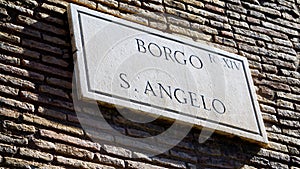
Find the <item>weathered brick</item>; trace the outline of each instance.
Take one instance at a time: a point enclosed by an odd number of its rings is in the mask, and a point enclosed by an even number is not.
[[[139,14],[145,13],[144,10],[144,9],[131,5],[129,5],[125,3],[119,3],[119,9],[122,11],[134,14],[140,13]]]
[[[61,69],[55,68],[51,66],[47,66],[43,64],[33,61],[25,60],[23,58],[22,62],[22,66],[23,65],[27,67],[33,68],[37,70],[53,74],[58,76],[67,77],[65,78],[70,78],[72,77],[72,73],[67,71],[65,71]]]
[[[151,21],[149,21],[149,26],[152,28],[160,30],[165,31],[168,29],[168,25],[166,23]]]
[[[65,125],[57,122],[51,121],[41,117],[36,116],[32,114],[28,114],[27,112],[27,114],[23,114],[23,119],[28,122],[35,123],[43,126],[55,128],[55,129],[63,131],[74,134],[81,136],[84,134],[82,130],[76,127],[71,126],[69,125]]]
[[[94,150],[99,151],[101,146],[99,144],[86,140],[84,140],[71,136],[61,133],[58,133],[53,131],[41,129],[40,131],[40,135],[44,137],[45,137],[58,140],[69,143],[74,144],[78,146],[89,148]]]
[[[300,122],[297,120],[287,120],[281,119],[280,122],[282,125],[286,125],[286,126],[299,128],[300,126]]]
[[[278,66],[278,67],[282,67],[288,69],[293,69],[293,70],[295,69],[295,65],[293,63],[289,62],[283,61],[279,59],[270,58],[266,57],[262,57],[262,62],[265,63],[266,63]]]
[[[139,24],[148,26],[149,24],[148,19],[144,16],[140,16],[129,14],[121,14],[123,13],[120,14],[123,19],[135,22]],[[158,20],[154,20],[159,22],[161,21]]]
[[[130,150],[120,147],[113,146],[104,144],[102,148],[103,148],[103,151],[104,149],[107,153],[116,155],[124,157],[131,158],[132,156],[132,152]]]
[[[46,78],[46,82],[51,85],[53,85],[61,87],[68,89],[72,89],[72,84],[71,82],[56,78],[51,77],[47,77],[49,78]]]
[[[226,9],[226,13],[229,18],[239,19],[238,20],[242,17],[241,16],[239,13],[233,11],[227,10]]]
[[[287,83],[291,85],[300,86],[300,80],[298,79],[293,78],[289,77],[287,77]]]
[[[16,111],[12,110],[2,107],[0,107],[0,116],[4,116],[16,119],[19,117],[20,113]]]
[[[59,6],[55,6],[45,3],[44,3],[40,6],[43,8],[52,12],[55,12],[59,14],[64,14],[66,11],[66,9],[58,7]]]
[[[57,147],[56,146],[54,143],[43,140],[33,138],[32,140],[33,144],[41,149],[52,150],[53,150]]]
[[[38,112],[43,115],[49,116],[54,118],[62,120],[66,120],[66,114],[62,112],[58,111],[56,111],[46,108],[39,106],[38,108]]]
[[[258,5],[253,4],[246,2],[241,3],[244,4],[246,8],[250,8],[258,11],[264,13],[275,16],[276,17],[280,17],[281,15],[280,11],[267,7],[265,7]]]
[[[180,151],[170,150],[170,153],[171,155],[181,159],[185,161],[196,162],[197,162],[198,159],[197,158],[195,155],[190,154]]]
[[[4,18],[9,16],[6,9],[1,7],[0,10],[0,16],[2,16]],[[2,159],[2,158],[1,157],[1,159]]]
[[[42,61],[46,63],[48,63],[56,65],[63,67],[68,67],[69,65],[69,63],[61,59],[56,58],[53,56],[45,55],[47,56],[43,55],[42,57]]]
[[[46,85],[41,85],[39,88],[39,90],[40,92],[49,94],[58,96],[64,98],[68,99],[69,97],[67,93],[66,93],[61,89],[54,88]]]
[[[105,5],[103,5],[99,3],[97,5],[97,10],[105,13],[108,13],[114,16],[121,16],[121,14],[119,10],[113,9],[112,8]],[[103,0],[105,1],[107,0]]]
[[[112,157],[105,155],[101,155],[103,154],[96,153],[95,156],[95,161],[98,162],[109,165],[116,166],[118,167],[125,168],[125,164],[124,160]]]
[[[290,29],[282,26],[279,26],[279,25],[268,22],[262,21],[262,25],[267,28],[268,28],[278,31],[291,35],[293,35],[298,36],[299,34],[299,32],[295,30]]]
[[[20,59],[15,57],[13,57],[6,55],[0,54],[0,61],[7,64],[16,65],[20,65]]]
[[[232,29],[231,25],[226,23],[221,22],[212,20],[210,20],[210,22],[211,26],[215,27],[219,29],[223,29],[231,31]]]
[[[198,7],[203,8],[204,7],[204,3],[200,1],[194,0],[178,0],[178,1],[188,4],[194,5]]]
[[[228,5],[226,5],[229,10],[230,8],[230,10],[238,12],[238,13],[247,14],[247,10],[243,7],[240,5],[236,5],[228,3],[226,4]]]
[[[132,161],[128,160],[126,160],[127,165],[128,163],[127,167],[130,168],[136,168],[151,169],[167,169],[164,167],[162,167],[149,164],[141,162]]]
[[[37,12],[36,15],[36,17],[42,21],[48,22],[49,23],[53,23],[55,25],[63,26],[65,23],[63,19],[44,13],[40,12]]]
[[[94,158],[94,154],[90,151],[83,149],[67,145],[58,143],[56,143],[55,146],[55,151],[62,154],[66,155],[71,156],[82,158],[88,160],[92,160]]]
[[[238,45],[239,49],[252,53],[260,55],[266,55],[268,54],[268,50],[264,48],[261,48],[256,46],[250,45],[243,43],[238,43]]]
[[[221,36],[222,35],[226,37],[230,37],[233,38],[234,37],[232,32],[231,31],[221,30],[220,34],[221,32]]]
[[[54,106],[61,108],[67,109],[72,111],[74,110],[73,103],[67,101],[63,101],[58,99],[54,99],[46,96],[42,94],[39,94],[26,91],[21,91],[20,94],[21,97],[29,101],[34,102],[38,102]]]
[[[7,51],[13,53],[22,54],[24,53],[24,49],[18,46],[10,44],[11,43],[4,42],[0,42],[0,49],[5,50],[3,51]]]
[[[164,6],[160,4],[156,4],[148,2],[142,2],[143,6],[144,6],[151,10],[151,11],[158,12],[164,12],[165,11]]]
[[[6,22],[1,22],[0,20],[0,27],[3,29],[7,29],[12,30],[16,32],[21,33],[25,35],[32,36],[32,37],[41,38],[41,35],[39,31],[34,30],[30,29],[26,29],[24,26],[16,25],[12,23]]]
[[[274,91],[269,88],[265,86],[259,86],[259,94],[268,99],[273,100],[274,99],[274,95],[275,95]]]
[[[84,169],[100,169],[98,168],[105,169],[114,169],[114,167],[102,165],[100,164],[93,163],[80,160],[68,158],[62,156],[58,156],[57,155],[56,160],[59,164],[61,164],[74,167]]]
[[[178,17],[170,16],[166,18],[168,19],[167,20],[169,24],[173,24],[185,27],[190,27],[190,22],[189,22],[186,20]]]
[[[0,150],[1,154],[16,154],[17,152],[17,147],[13,146],[0,143]]]
[[[267,46],[268,48],[273,50],[276,51],[287,53],[292,55],[296,55],[296,51],[292,48],[279,45],[271,44],[272,43],[267,43]]]
[[[40,42],[34,40],[26,39],[22,39],[22,45],[26,46],[27,47],[41,51],[48,52],[59,55],[62,55],[63,53],[61,49],[57,47],[52,46],[48,44]]]
[[[207,4],[205,4],[205,8],[214,12],[221,13],[219,14],[224,14],[225,12],[226,11],[222,8],[217,7],[213,5]]]
[[[0,32],[0,39],[6,41],[14,43],[20,43],[20,39],[22,39],[20,37],[12,34],[9,34],[5,32]]]
[[[17,19],[19,23],[25,24],[29,26],[31,26],[39,30],[40,30],[53,33],[57,35],[61,35],[63,36],[67,35],[67,34],[66,30],[53,26],[52,25],[41,22],[38,21],[26,16],[20,15],[18,15]]]
[[[190,13],[178,10],[172,8],[166,7],[166,12],[173,15],[178,16],[185,19],[195,22],[202,24],[206,23],[207,21],[208,23],[208,19],[198,16],[194,14],[190,14]]]
[[[267,80],[269,80],[277,82],[287,83],[287,78],[283,76],[279,76],[272,74],[270,74],[266,73],[265,76]]]
[[[21,147],[23,148],[20,148],[19,152],[21,156],[25,156],[37,159],[41,159],[47,161],[52,161],[53,159],[53,155],[52,155],[48,153],[43,152],[31,149],[25,148]]]
[[[250,13],[249,14],[257,18],[264,19],[265,19],[265,15],[262,13],[254,10],[250,10]]]
[[[153,160],[152,161],[163,165],[165,166],[169,166],[171,168],[186,168],[185,163],[186,162],[175,160],[169,159],[161,157],[155,157],[151,159]]]
[[[52,36],[45,34],[42,33],[41,36],[42,34],[42,39],[53,44],[58,45],[56,46],[60,45],[64,47],[66,47],[70,46],[69,43],[68,43],[64,40],[60,38]]]
[[[295,156],[291,156],[291,162],[294,163],[294,164],[299,166],[300,164],[300,157]]]
[[[49,165],[45,164],[32,161],[28,161],[21,159],[14,158],[10,157],[5,157],[5,165],[7,165],[13,168],[33,168],[50,169],[64,169],[64,167],[59,166]]]
[[[34,105],[28,103],[15,100],[7,98],[1,97],[0,95],[0,103],[2,103],[13,107],[20,108],[24,110],[25,110],[29,111],[34,112]]]
[[[283,164],[279,162],[276,162],[270,161],[270,168],[275,169],[279,168],[282,169],[289,169],[288,165],[287,164]]]
[[[268,145],[269,148],[277,151],[288,153],[289,152],[287,146],[282,144],[270,141]]]
[[[261,57],[257,55],[253,54],[240,50],[239,53],[241,56],[245,56],[247,59],[259,62],[261,61]],[[258,76],[262,77],[264,75],[261,74]]]
[[[237,54],[238,52],[238,50],[234,48],[222,45],[218,44],[214,44],[216,43],[212,44],[212,46],[213,46],[220,49],[224,50],[228,52],[235,53]]]
[[[201,15],[206,18],[211,19],[218,21],[227,23],[228,22],[228,18],[225,16],[220,15],[206,11],[195,7],[190,5],[187,5],[187,10],[191,12],[196,14]]]
[[[273,38],[273,41],[278,44],[290,47],[293,47],[293,45],[291,41],[287,40],[285,40],[277,38]]]
[[[32,16],[33,16],[33,12],[34,14],[33,10],[29,9],[28,9],[17,3],[9,1],[0,1],[1,3],[2,4],[7,8],[11,9],[15,11],[20,12],[27,15]]]
[[[276,114],[276,111],[274,107],[262,104],[260,104],[261,111],[268,113],[275,114]]]
[[[253,164],[257,164],[261,166],[267,167],[270,166],[270,163],[268,159],[261,157],[256,156],[252,157],[249,161]]]
[[[276,89],[289,92],[290,90],[290,89],[289,85],[283,83],[270,81],[263,79],[261,82],[261,84],[263,84],[270,87],[274,89]]]
[[[249,27],[248,23],[243,21],[239,21],[234,19],[229,19],[229,24],[233,26],[236,26],[246,28],[248,29]]]
[[[268,35],[256,32],[246,29],[239,28],[237,27],[233,27],[234,32],[238,34],[243,35],[250,37],[255,38],[260,40],[269,41],[271,42],[272,40]]]
[[[294,103],[290,102],[284,100],[278,99],[277,102],[278,107],[282,108],[293,109],[293,104]]]
[[[277,96],[280,98],[287,99],[288,100],[299,101],[300,100],[300,96],[298,95],[293,94],[291,93],[277,92]]]
[[[12,66],[8,65],[3,65],[5,64],[0,63],[0,70],[4,72],[7,72],[18,75],[28,77],[32,79],[39,80],[43,80],[44,78],[44,76],[40,74],[22,69]]]
[[[3,65],[5,64],[0,63],[0,70],[6,72],[7,72],[18,75],[28,77],[35,80],[39,80],[40,81],[44,79],[44,76],[41,74],[30,71],[24,70],[26,69],[21,69],[13,66],[7,65]]]
[[[300,133],[300,129],[284,129],[282,130],[284,134],[289,135],[295,137],[299,137]]]
[[[12,130],[16,130],[27,133],[35,133],[36,131],[35,127],[31,125],[22,124],[18,124],[14,122],[6,120],[3,123],[3,125],[4,127],[9,129]]]
[[[35,89],[35,84],[29,81],[14,77],[8,75],[4,75],[0,74],[0,81],[4,83],[6,83],[10,85],[14,85],[19,87],[31,89]]]
[[[247,21],[250,23],[257,24],[255,25],[260,25],[260,20],[252,17],[247,17]]]
[[[278,71],[277,67],[272,65],[264,64],[262,64],[262,67],[264,71],[268,73],[272,73],[276,74]]]
[[[17,96],[19,92],[19,89],[13,88],[8,86],[0,85],[0,92],[10,95],[15,96]]]
[[[54,0],[48,0],[46,1],[52,4],[55,4],[55,6],[58,6],[62,8],[67,8],[69,3],[68,2],[68,1]]]
[[[15,144],[19,145],[23,145],[23,146],[28,144],[28,139],[23,137],[16,136],[10,135],[5,135],[1,133],[0,134],[0,141],[3,142],[10,144],[17,145]]]
[[[260,32],[267,35],[278,37],[284,39],[288,39],[288,35],[287,35],[283,33],[278,32],[278,31],[266,28],[259,26],[250,25],[250,29],[257,32]]]
[[[269,139],[272,140],[276,141],[277,142],[288,144],[292,146],[295,145],[295,146],[299,146],[300,139],[291,137],[285,135],[274,133],[269,133],[267,134]]]
[[[237,46],[235,41],[233,39],[223,38],[225,37],[214,36],[214,39],[216,43],[224,44],[225,45],[235,47]]]
[[[118,6],[118,1],[114,0],[97,0],[97,2],[101,2],[99,3],[106,5],[110,7],[117,8]],[[140,4],[141,6],[141,3]]]
[[[288,149],[290,153],[290,154],[295,155],[299,155],[300,153],[299,149],[295,147],[288,145]]]
[[[195,31],[188,29],[183,28],[178,26],[172,25],[169,26],[170,31],[172,31],[172,32],[188,36],[188,37],[192,37],[198,39],[209,41],[211,41],[212,37],[211,35],[207,35],[203,33],[201,33],[197,31]]]
[[[262,113],[263,120],[266,121],[274,123],[277,123],[278,121],[277,117],[275,115],[264,113]]]

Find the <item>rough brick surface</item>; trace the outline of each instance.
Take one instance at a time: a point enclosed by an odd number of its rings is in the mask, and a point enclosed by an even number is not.
[[[300,0],[274,0],[270,1],[256,0],[153,0],[149,1],[133,0],[64,0],[0,0],[0,168],[51,168],[55,169],[70,168],[219,168],[241,168],[245,169],[264,168],[280,168],[295,169],[300,167],[300,61]],[[99,127],[95,121],[88,121],[99,131],[96,136],[84,131],[78,120],[72,100],[73,61],[67,14],[66,14],[68,3],[74,3],[157,29],[197,41],[204,41],[213,46],[248,58],[250,68],[270,143],[266,148],[244,140],[219,135],[215,133],[204,143],[200,144],[198,140],[201,129],[193,128],[183,141],[170,150],[159,156],[149,158],[144,154],[132,151],[122,145],[129,144],[123,139],[114,137],[104,128]],[[114,107],[100,105],[103,114],[115,129],[128,136],[135,137],[149,137],[163,132],[171,124],[161,119],[157,123],[144,125],[130,123],[119,115]],[[160,146],[167,140],[160,140],[156,146]],[[118,142],[120,146],[112,146],[111,142]],[[144,144],[146,149],[151,149],[151,146]],[[100,143],[93,142],[100,139]]]

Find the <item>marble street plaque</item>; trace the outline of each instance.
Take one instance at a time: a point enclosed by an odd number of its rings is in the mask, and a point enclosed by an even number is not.
[[[78,87],[79,97],[84,100],[94,100],[132,109],[156,117],[162,116],[166,118],[178,120],[182,122],[217,130],[217,132],[229,135],[235,135],[246,139],[264,144],[268,142],[251,75],[247,59],[243,57],[193,41],[118,18],[82,7],[70,4],[69,13],[73,43],[76,82]]]

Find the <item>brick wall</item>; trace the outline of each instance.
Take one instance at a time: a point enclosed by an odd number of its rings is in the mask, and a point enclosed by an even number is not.
[[[153,0],[149,1],[129,0],[90,0],[70,0],[66,1],[54,0],[0,0],[0,135],[0,166],[4,168],[246,168],[284,168],[295,169],[300,167],[300,72],[299,64],[300,52],[300,0],[229,0],[225,1],[215,0]],[[199,144],[198,139],[201,129],[195,128],[175,147],[161,155],[149,158],[124,148],[109,145],[115,139],[104,132],[99,138],[104,144],[94,143],[81,127],[74,111],[71,95],[72,87],[73,62],[71,49],[68,20],[66,10],[68,5],[71,1],[83,6],[159,29],[198,41],[204,42],[216,47],[248,58],[269,140],[269,146],[264,148],[240,139],[214,134],[205,143]],[[132,136],[145,136],[154,135],[163,131],[173,123],[160,119],[146,125],[134,124],[121,117],[115,108],[101,106],[102,112],[111,125],[122,133]],[[171,14],[183,18],[178,21],[161,13]]]

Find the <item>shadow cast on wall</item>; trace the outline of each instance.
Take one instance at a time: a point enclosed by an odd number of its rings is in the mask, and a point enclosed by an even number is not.
[[[109,134],[106,129],[98,128],[94,124],[100,121],[85,121],[96,128],[97,133],[103,133],[97,139],[98,143],[93,143],[92,135],[87,134],[82,128],[76,116],[72,99],[73,62],[68,20],[66,11],[67,3],[62,1],[11,1],[0,1],[1,15],[0,24],[1,28],[0,65],[0,90],[1,116],[0,141],[6,149],[11,151],[1,151],[0,164],[7,167],[46,166],[60,166],[80,168],[90,165],[109,165],[121,168],[125,168],[129,166],[162,166],[172,168],[240,168],[247,164],[268,167],[268,160],[255,156],[260,149],[259,146],[240,139],[214,134],[206,141],[200,144],[198,140],[201,129],[193,128],[190,132],[178,145],[162,154],[149,158],[143,156],[124,148],[126,145],[119,142],[117,147],[108,146],[117,139]],[[120,133],[132,137],[146,137],[158,135],[170,127],[174,121],[160,118],[148,124],[141,124],[132,122],[124,118],[114,106],[108,106],[98,105],[107,123]],[[165,144],[163,141],[149,147]],[[172,142],[172,138],[169,138],[166,142]],[[140,158],[131,158],[135,156]]]

